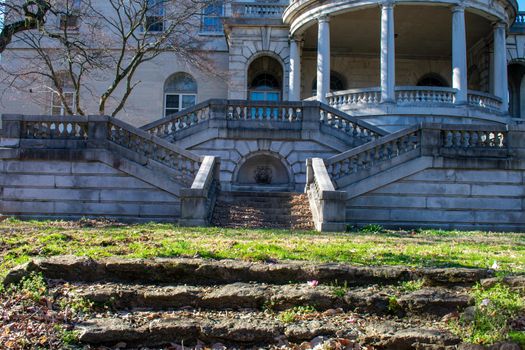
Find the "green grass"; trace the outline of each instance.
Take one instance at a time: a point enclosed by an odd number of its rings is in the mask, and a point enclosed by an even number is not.
[[[68,254],[89,256],[95,258],[114,256],[147,258],[154,257],[198,256],[208,258],[234,258],[257,261],[274,260],[306,260],[322,262],[339,262],[368,265],[445,266],[489,268],[496,260],[503,272],[525,272],[525,233],[505,233],[444,231],[440,230],[390,231],[377,227],[370,227],[363,231],[342,233],[291,232],[286,230],[255,230],[208,228],[183,228],[169,224],[114,225],[94,223],[90,221],[71,222],[55,221],[23,221],[9,219],[0,223],[0,276],[15,265],[28,261],[31,257]]]
[[[475,311],[473,317],[468,319],[464,315],[457,321],[452,322],[451,327],[465,341],[476,344],[493,344],[500,341],[512,340],[518,343],[525,343],[525,339],[524,332],[512,330],[510,322],[525,313],[525,295],[521,294],[517,291],[513,291],[507,286],[501,284],[497,284],[489,288],[484,288],[478,285],[473,289],[472,294],[475,300]]]
[[[283,311],[278,315],[279,320],[284,323],[291,323],[296,321],[300,319],[304,316],[310,314],[316,313],[316,309],[314,307],[310,306],[296,306],[296,307]]]

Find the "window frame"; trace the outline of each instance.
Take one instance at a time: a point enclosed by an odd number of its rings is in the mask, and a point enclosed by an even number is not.
[[[193,106],[197,104],[197,93],[177,92],[164,92],[164,104],[163,113],[164,117],[168,117],[190,107],[183,108],[183,96],[190,96],[194,97],[194,102]],[[178,101],[178,106],[177,108],[167,107],[167,100],[168,96],[179,96]],[[169,114],[167,113],[168,109],[171,110],[177,110],[173,113]]]
[[[62,101],[61,101],[59,93],[53,91],[52,93],[51,91],[51,99],[50,114],[53,115],[65,116],[66,114],[66,109]],[[71,109],[74,110],[76,109],[76,92],[74,91],[63,91],[63,93],[62,93],[66,99],[66,95],[70,95],[72,103],[71,104]],[[60,104],[61,105],[55,104],[55,97],[57,97]],[[56,109],[60,109],[60,110],[59,114],[54,113],[55,108]]]
[[[224,27],[221,19],[225,14],[224,1],[217,0],[214,4],[210,4],[206,6],[201,10],[200,29],[199,33],[205,35],[209,34],[212,35],[224,35]],[[211,27],[205,27],[205,19],[217,19],[219,23],[215,26]],[[220,10],[217,14],[214,10],[211,14],[206,14],[206,10],[212,6],[216,6],[217,10],[219,7],[220,4]],[[208,28],[212,28],[211,30]]]
[[[143,33],[147,33],[154,34],[162,33],[167,29],[165,24],[166,20],[166,10],[165,6],[166,2],[165,0],[147,0],[153,2],[153,7],[159,6],[157,7],[159,8],[147,9],[144,20],[144,24],[141,29]],[[152,30],[151,27],[157,26],[157,24],[161,26],[160,30]],[[148,23],[150,18],[155,18],[155,21],[149,24]]]

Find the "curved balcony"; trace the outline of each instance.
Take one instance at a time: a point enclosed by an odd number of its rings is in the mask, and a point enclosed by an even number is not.
[[[443,87],[397,86],[395,90],[396,99],[391,103],[381,103],[381,91],[380,87],[344,90],[327,94],[326,99],[330,106],[362,119],[370,121],[377,125],[390,130],[398,129],[397,125],[407,125],[422,122],[440,122],[444,120],[450,123],[458,122],[458,119],[474,121],[478,123],[504,123],[508,121],[508,115],[501,112],[502,100],[493,95],[484,92],[468,90],[467,103],[458,105],[454,103],[456,98],[456,89]],[[306,100],[315,100],[317,97],[311,97]]]

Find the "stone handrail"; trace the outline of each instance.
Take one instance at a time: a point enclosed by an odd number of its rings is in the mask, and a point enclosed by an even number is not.
[[[506,126],[500,126],[470,125],[458,126],[448,125],[444,125],[441,130],[442,140],[442,147],[448,149],[464,150],[471,149],[490,149],[501,150],[505,149],[509,146],[508,141],[508,131]]]
[[[477,91],[473,91],[469,90],[468,93],[468,101],[469,105],[497,110],[501,109],[502,100],[495,96],[490,94]]]
[[[325,161],[328,168],[328,172],[334,180],[356,173],[362,170],[367,169],[382,162],[399,156],[421,147],[421,130],[420,125],[415,125],[410,127],[388,135],[376,140],[352,149],[330,158]]]
[[[377,104],[380,102],[381,96],[381,90],[377,86],[372,88],[354,89],[334,92],[327,94],[327,101],[330,106],[334,107],[338,107],[350,105]]]
[[[381,164],[403,157],[402,161],[418,157],[423,154],[431,156],[442,155],[463,155],[483,157],[485,156],[494,157],[508,156],[508,134],[507,127],[503,125],[485,125],[417,124],[362,145],[327,159],[325,163],[332,179],[338,184],[340,179],[359,173],[364,170],[371,169],[381,170]]]
[[[208,226],[214,209],[216,197],[220,187],[220,158],[213,156],[205,156],[190,189],[181,189],[181,217],[179,224],[183,226]]]
[[[346,193],[343,191],[336,191],[325,166],[323,159],[319,158],[307,159],[307,176],[305,192],[307,193],[314,223],[316,230],[321,231],[345,231],[345,205]]]
[[[261,120],[272,121],[295,122],[300,122],[302,119],[302,102],[276,101],[277,102],[268,101],[260,101],[238,100],[227,100],[226,117],[229,120]]]
[[[407,104],[430,103],[448,103],[453,104],[456,89],[440,87],[408,86],[399,86],[395,88],[396,100],[398,104]]]
[[[153,160],[176,171],[179,181],[184,184],[189,186],[192,182],[200,166],[200,157],[190,152],[178,147],[167,141],[140,129],[138,129],[120,120],[113,118],[108,118],[107,135],[107,139],[115,144],[146,158],[148,161]]]
[[[198,124],[204,121],[209,120],[210,116],[210,105],[214,103],[214,100],[208,100],[191,107],[183,110],[168,117],[157,120],[140,128],[147,131],[150,133],[162,138],[167,138],[171,135],[173,135],[177,132]]]
[[[387,134],[387,132],[370,124],[366,123],[339,110],[324,104],[320,104],[320,120],[323,124],[341,131],[352,137],[362,140],[362,143],[369,142]]]
[[[232,10],[233,16],[245,17],[252,18],[281,18],[287,6],[288,5],[267,3],[249,2],[232,2]]]
[[[88,140],[88,122],[87,118],[78,116],[55,116],[51,117],[47,116],[23,116],[20,121],[20,138],[27,139],[44,139],[67,140]]]

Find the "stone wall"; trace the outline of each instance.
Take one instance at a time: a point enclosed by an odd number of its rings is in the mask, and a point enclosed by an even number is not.
[[[14,215],[25,218],[34,218],[55,217],[66,218],[93,217],[107,217],[127,221],[176,221],[180,215],[180,203],[178,197],[100,162],[70,161],[46,161],[0,160],[2,200],[0,202],[0,212],[4,215]]]
[[[412,228],[423,227],[434,227],[452,229],[477,229],[502,231],[523,230],[525,226],[525,193],[524,189],[525,177],[525,167],[519,162],[497,162],[490,160],[435,159],[428,163],[429,167],[376,188],[356,196],[349,192],[346,209],[346,219],[349,224],[358,226],[374,223],[393,228],[406,227]],[[425,162],[420,159],[401,165],[408,174],[410,169],[416,169]],[[400,169],[390,169],[391,174]],[[353,185],[343,189],[349,191]],[[418,166],[414,166],[415,162],[420,162]],[[508,167],[505,163],[513,165]],[[371,177],[371,181],[377,180]]]

